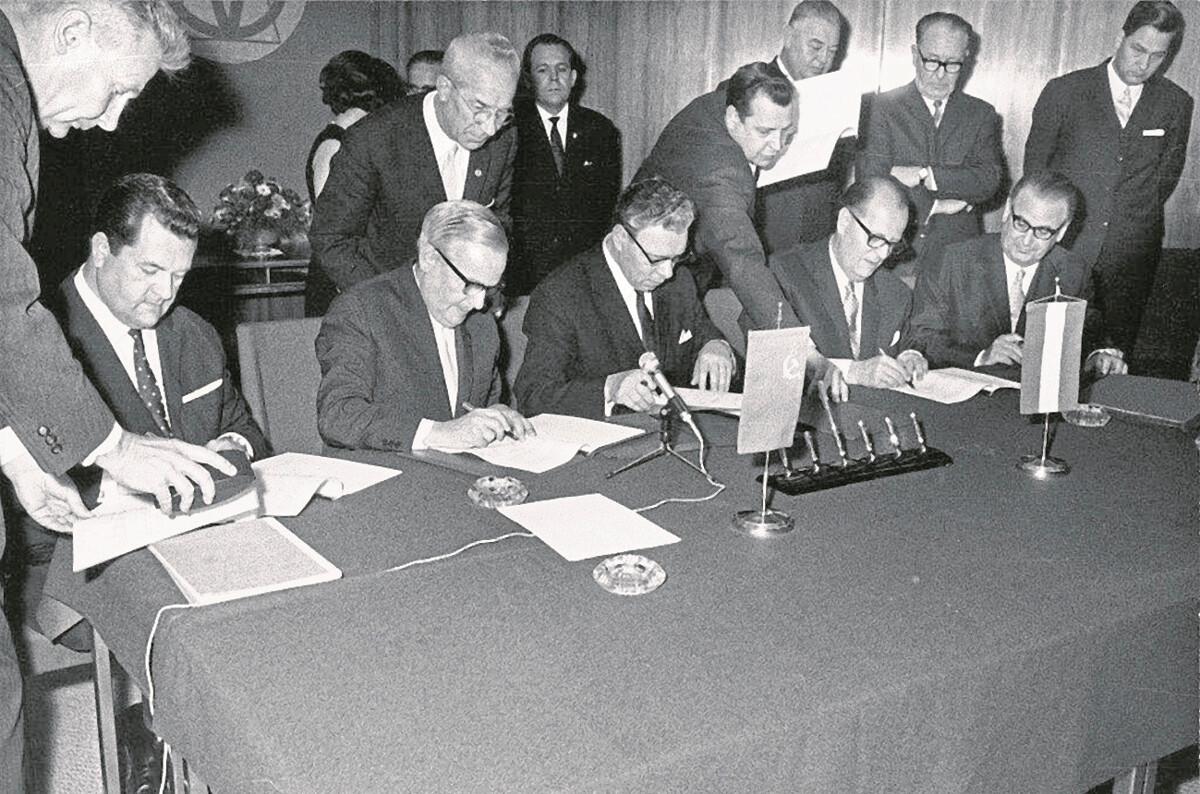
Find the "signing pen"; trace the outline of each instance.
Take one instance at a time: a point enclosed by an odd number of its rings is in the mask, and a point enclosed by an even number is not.
[[[506,429],[504,435],[508,438],[517,440],[508,423],[507,418],[505,421]],[[464,401],[461,406],[468,412],[478,410],[472,403]]]
[[[889,358],[895,361],[899,364],[898,360],[888,354],[881,347],[876,349],[878,349],[878,353],[885,358]],[[913,376],[906,371],[905,374],[906,383],[910,386],[915,386]]]

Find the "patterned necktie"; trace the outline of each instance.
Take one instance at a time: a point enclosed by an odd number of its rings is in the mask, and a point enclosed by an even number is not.
[[[1133,100],[1130,86],[1127,85],[1115,101],[1115,107],[1119,122],[1122,128],[1126,126],[1133,110]]]
[[[458,144],[453,144],[450,148],[440,167],[441,176],[447,200],[461,199],[461,189],[459,185],[457,158],[459,148]]]
[[[933,111],[933,123],[936,128],[940,126],[943,114],[943,100],[939,99],[933,101],[934,110]]]
[[[173,435],[167,417],[160,389],[148,360],[141,329],[130,329],[129,333],[133,340],[134,362],[137,390],[142,401],[150,413],[161,433],[170,439]]]
[[[549,119],[551,123],[550,134],[550,147],[557,173],[561,177],[563,173],[565,153],[562,139],[557,124],[560,118],[556,116]]]
[[[1012,281],[1009,286],[1010,330],[1015,333],[1019,318],[1024,305],[1026,293],[1024,286],[1024,269],[1018,268]]]
[[[642,339],[644,348],[648,351],[654,351],[655,347],[654,342],[655,337],[654,330],[654,320],[649,310],[648,304],[649,294],[645,292],[637,292],[635,301],[639,321],[642,331]]]
[[[858,326],[859,302],[853,284],[848,282],[843,298],[843,302],[847,324],[849,332],[852,357],[857,360],[860,352],[860,336]]]

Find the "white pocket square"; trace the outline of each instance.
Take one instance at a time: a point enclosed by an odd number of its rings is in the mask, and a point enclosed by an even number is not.
[[[1146,129],[1141,132],[1144,137],[1161,137],[1165,135],[1165,130],[1160,128],[1158,129]]]
[[[219,378],[206,385],[199,388],[183,396],[181,402],[185,404],[216,390],[221,387],[223,380]]]
[[[893,346],[897,344],[900,338],[900,333],[898,329],[894,334],[889,345],[889,347]]]
[[[678,342],[680,345],[684,344],[693,338],[693,333],[688,329],[684,329],[681,333]]]

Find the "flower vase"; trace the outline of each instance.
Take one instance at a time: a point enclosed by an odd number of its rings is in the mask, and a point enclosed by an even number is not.
[[[279,256],[283,253],[276,246],[280,238],[276,230],[268,228],[255,228],[238,233],[236,237],[236,253],[243,258],[256,259],[263,259]]]

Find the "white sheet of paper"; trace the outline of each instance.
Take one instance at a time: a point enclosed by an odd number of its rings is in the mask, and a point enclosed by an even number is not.
[[[499,512],[527,529],[570,562],[676,543],[681,539],[632,510],[600,494],[586,494],[498,508]]]
[[[742,403],[742,393],[703,390],[686,387],[676,387],[676,391],[690,409],[718,411],[735,415],[740,414]]]
[[[835,145],[840,138],[857,134],[864,80],[857,70],[843,65],[842,70],[795,82],[799,101],[798,131],[788,149],[773,167],[760,172],[757,186],[762,187],[828,168]]]
[[[590,454],[600,448],[631,438],[646,434],[644,430],[612,423],[572,416],[547,413],[532,417],[531,421],[540,437],[547,437],[562,441],[579,444],[579,450],[585,454]]]
[[[892,390],[945,404],[957,403],[969,399],[982,391],[991,393],[1000,388],[1020,388],[1020,384],[1014,381],[960,368],[945,368],[927,372],[925,376],[913,386],[894,387]]]
[[[442,450],[449,452],[468,452],[494,465],[518,469],[535,473],[541,473],[569,462],[580,450],[579,443],[563,442],[539,434],[520,440],[507,438],[485,447],[468,450]]]
[[[401,470],[330,457],[292,452],[288,452],[253,463],[252,467],[260,477],[265,473],[271,474],[276,473],[296,476],[319,477],[324,481],[317,494],[332,499],[354,493],[400,474]]]
[[[92,516],[76,523],[73,533],[73,570],[77,572],[162,540],[208,525],[243,517],[258,515],[262,511],[258,490],[254,489],[233,500],[213,506],[196,509],[189,513],[167,516],[145,499],[131,494],[111,494]]]
[[[340,481],[318,476],[292,475],[268,470],[258,472],[264,515],[285,517],[299,515],[316,494],[323,489],[338,494],[326,498],[337,499],[341,494],[343,487]]]

